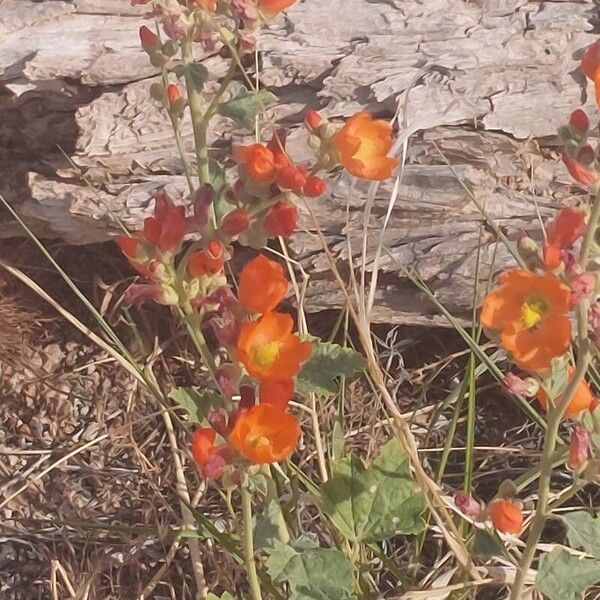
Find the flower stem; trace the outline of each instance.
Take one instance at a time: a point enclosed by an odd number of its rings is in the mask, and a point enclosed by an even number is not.
[[[535,557],[537,546],[540,540],[548,515],[551,478],[553,469],[554,455],[558,439],[558,433],[561,421],[570,402],[585,377],[591,357],[591,353],[588,337],[588,318],[589,300],[585,298],[580,302],[577,311],[577,360],[575,372],[559,402],[548,411],[548,426],[546,432],[543,452],[540,467],[540,477],[538,485],[538,502],[526,543],[511,592],[510,600],[521,600],[528,572]],[[587,229],[582,244],[579,263],[582,269],[586,270],[600,217],[600,189],[597,189],[595,198]]]
[[[262,596],[254,556],[253,528],[252,517],[252,498],[250,493],[246,488],[242,486],[241,491],[244,533],[243,537],[244,557],[246,572],[252,600],[262,600]]]
[[[194,133],[197,164],[198,177],[201,184],[205,184],[210,183],[210,173],[207,140],[207,128],[208,124],[204,120],[201,91],[195,81],[191,70],[189,67],[185,72],[185,76],[188,99]],[[189,38],[182,43],[182,55],[183,63],[188,67],[194,64],[194,60],[192,46],[192,42]]]

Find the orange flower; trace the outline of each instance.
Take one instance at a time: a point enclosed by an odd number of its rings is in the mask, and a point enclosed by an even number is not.
[[[564,416],[568,418],[578,415],[582,411],[587,410],[593,407],[596,401],[587,383],[584,380],[579,386],[569,403],[565,412]],[[544,410],[547,410],[548,406],[548,396],[541,386],[536,395],[537,400]],[[573,368],[568,368],[569,380],[572,379],[574,372]],[[561,398],[555,400],[556,404],[560,403]]]
[[[521,508],[511,501],[505,500],[495,500],[490,507],[490,516],[494,527],[499,531],[505,533],[518,534],[522,529],[524,518]]]
[[[600,39],[587,47],[582,60],[581,66],[584,73],[591,81],[593,81],[595,86],[596,102],[600,107]]]
[[[293,5],[296,0],[258,0],[258,8],[262,11],[270,15],[276,14],[280,12]]]
[[[247,146],[235,146],[233,149],[233,156],[235,161],[239,164],[244,164],[247,175],[253,180],[258,183],[270,183],[275,180],[276,174],[275,156],[273,152],[262,144],[254,144]]]
[[[261,254],[246,264],[240,273],[238,296],[241,303],[248,309],[254,312],[263,313],[271,312],[284,298],[288,289],[288,283],[283,273],[283,267],[278,263],[268,259]]]
[[[283,410],[267,404],[255,406],[246,411],[242,411],[238,417],[229,438],[231,445],[250,462],[256,464],[266,464],[282,461],[289,457],[296,447],[300,436],[300,427],[297,419]]]
[[[286,408],[294,393],[294,385],[292,379],[282,380],[269,379],[261,382],[259,390],[259,400],[260,404],[266,404],[279,407],[280,408]]]
[[[302,363],[309,358],[311,351],[311,344],[307,341],[301,341],[297,335],[291,334],[294,324],[291,315],[273,312],[264,315],[257,321],[244,324],[241,328],[237,346],[238,357],[253,378],[260,380],[273,379],[291,379],[297,374]]]
[[[524,269],[518,269],[504,272],[499,280],[500,285],[487,295],[484,301],[481,314],[481,322],[485,328],[499,331],[501,343],[520,367],[528,371],[539,372],[548,369],[552,359],[566,352],[570,343],[571,327],[567,314],[570,303],[570,290],[552,274],[536,275]]]
[[[390,177],[393,170],[397,165],[398,161],[387,156],[392,147],[392,126],[384,120],[376,120],[367,112],[360,112],[350,118],[334,137],[333,141],[339,153],[341,162],[348,171],[356,177],[368,180],[384,180]]]
[[[586,228],[585,219],[585,213],[578,209],[569,207],[562,210],[554,220],[548,225],[546,233],[546,241],[544,245],[543,252],[544,262],[547,268],[552,269],[556,269],[562,261],[561,254],[561,250],[570,248],[575,242],[580,237],[584,234]]]

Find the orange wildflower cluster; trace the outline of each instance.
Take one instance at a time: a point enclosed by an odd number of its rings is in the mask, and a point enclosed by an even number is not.
[[[247,387],[240,389],[242,399],[238,410],[230,414],[211,429],[202,429],[196,432],[192,448],[195,460],[203,474],[211,479],[219,477],[227,465],[241,460],[256,464],[277,462],[288,458],[297,445],[301,433],[298,419],[288,412],[288,404],[294,394],[294,380],[304,362],[311,356],[311,343],[302,340],[293,332],[294,324],[291,316],[274,311],[287,294],[288,284],[281,265],[260,255],[245,265],[240,275],[238,297],[240,307],[245,313],[236,335],[235,352],[238,360],[257,383],[259,403],[255,405],[255,390]],[[224,443],[215,444],[217,429]],[[248,320],[248,314],[261,314],[257,320]]]

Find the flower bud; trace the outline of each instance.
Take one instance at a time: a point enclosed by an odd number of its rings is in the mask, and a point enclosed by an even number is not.
[[[582,146],[579,150],[577,154],[577,162],[587,167],[593,165],[596,160],[596,154],[594,150],[590,145],[587,144]]]
[[[577,136],[584,139],[588,132],[589,128],[589,120],[585,111],[579,108],[572,112],[569,121],[569,126],[572,132]]]
[[[454,495],[454,501],[458,509],[465,515],[473,519],[477,519],[481,513],[482,509],[481,505],[471,496],[459,491]]]
[[[497,499],[491,504],[489,510],[493,526],[499,531],[503,533],[518,534],[522,529],[524,518],[521,507],[517,503],[503,499]]]
[[[194,224],[198,230],[202,229],[208,222],[209,209],[213,201],[214,193],[212,186],[208,184],[204,184],[192,194],[191,201],[193,205],[193,209],[194,215],[193,220]]]
[[[279,201],[270,210],[265,220],[265,229],[270,237],[278,236],[287,237],[291,236],[295,229],[297,221],[298,213],[296,206],[290,202],[286,201]]]
[[[505,389],[511,394],[516,396],[520,396],[528,398],[533,398],[537,393],[539,389],[539,382],[532,377],[530,377],[523,379],[512,373],[507,373],[503,378],[502,383]]]
[[[220,227],[222,233],[227,236],[234,237],[247,229],[250,224],[250,216],[247,210],[243,208],[236,208],[224,217]]]
[[[524,235],[518,240],[517,247],[519,255],[525,264],[530,267],[535,265],[539,262],[540,250],[536,242],[530,237]]]
[[[229,416],[227,412],[224,408],[216,408],[209,413],[207,418],[208,422],[214,431],[216,431],[220,436],[226,437],[229,433],[229,428],[228,424]]]
[[[573,428],[571,432],[569,454],[567,462],[567,466],[574,472],[578,473],[585,469],[588,461],[591,438],[589,432],[581,425],[577,424]]]
[[[170,84],[167,88],[167,96],[170,106],[173,107],[182,100],[182,97],[180,89],[176,84]]]
[[[324,180],[316,176],[312,176],[307,178],[306,182],[303,188],[304,195],[311,198],[315,198],[321,196],[326,190],[327,186]]]
[[[160,46],[160,42],[158,36],[153,32],[146,26],[142,26],[139,30],[139,34],[140,40],[142,47],[145,51],[149,53],[156,52]]]
[[[280,188],[287,190],[299,190],[305,185],[307,180],[305,175],[301,169],[293,165],[288,165],[278,170],[277,183]]]

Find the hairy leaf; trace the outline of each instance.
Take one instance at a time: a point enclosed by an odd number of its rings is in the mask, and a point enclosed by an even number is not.
[[[363,356],[350,348],[346,348],[334,343],[323,342],[311,336],[307,336],[308,340],[312,342],[312,353],[310,358],[303,366],[299,374],[297,382],[297,389],[302,393],[313,392],[322,395],[337,393],[338,386],[336,379],[341,376],[351,377],[365,368],[365,360]]]
[[[592,559],[580,559],[570,554],[562,548],[556,548],[550,553],[545,555],[541,558],[536,580],[536,589],[550,600],[582,600],[584,591],[590,586],[600,581],[600,561]]]
[[[567,514],[562,517],[567,527],[567,538],[570,546],[574,548],[581,548],[595,558],[600,559],[600,518],[595,518],[585,511],[579,511]]]
[[[422,516],[425,507],[423,494],[415,485],[409,468],[409,464],[398,439],[394,438],[384,445],[378,457],[367,467],[355,455],[335,463],[331,479],[322,486],[323,510],[346,538],[353,541],[379,541],[397,534],[416,534],[423,530],[424,524]]]
[[[186,81],[192,85],[196,90],[200,91],[203,89],[204,85],[208,79],[209,75],[208,69],[204,65],[197,63],[193,63],[191,64],[183,64],[178,66],[175,70],[177,77],[185,77]]]
[[[188,418],[191,423],[201,424],[205,422],[209,414],[212,410],[223,406],[223,400],[215,391],[208,389],[179,387],[181,388],[173,388],[169,394],[170,398],[187,412]]]
[[[266,90],[261,90],[256,93],[250,92],[240,83],[234,81],[229,88],[230,94],[230,99],[219,106],[219,113],[235,121],[242,126],[250,130],[254,130],[256,116],[266,108],[273,104],[275,100],[275,96]]]
[[[352,594],[353,580],[352,565],[342,552],[337,550],[314,547],[299,549],[276,540],[267,562],[268,572],[276,583],[287,581],[290,589],[289,600],[351,600],[355,598]],[[302,544],[307,547],[311,544]]]

